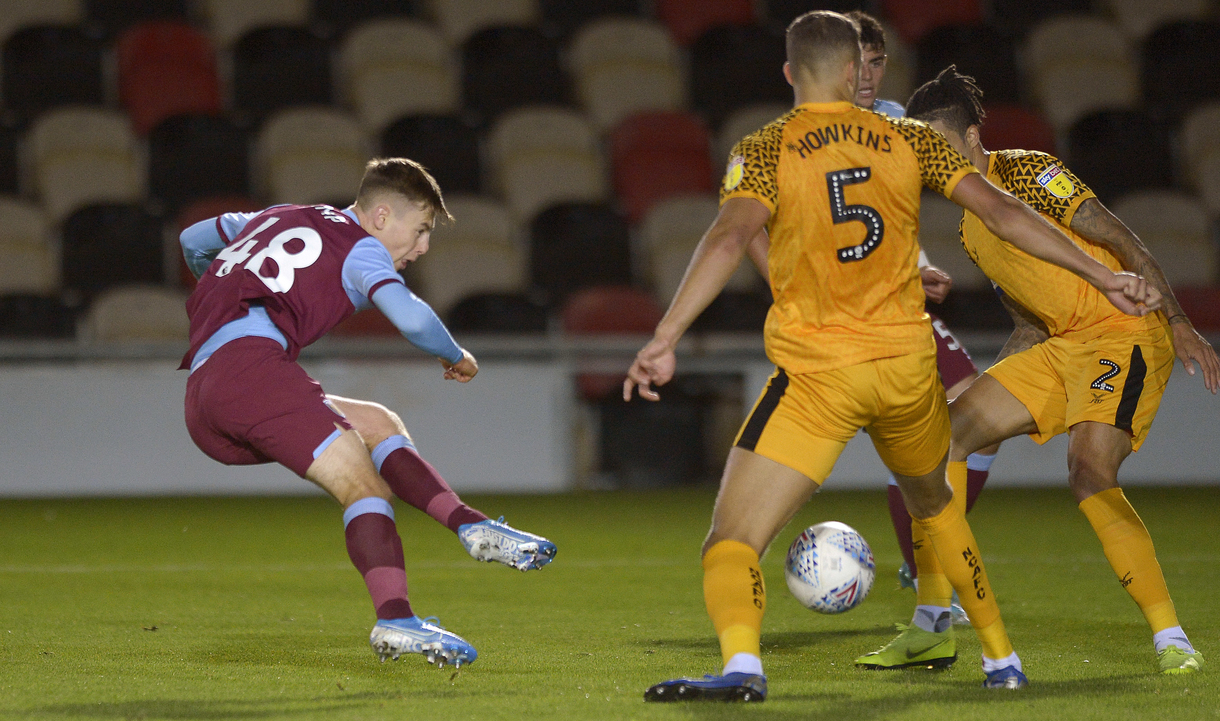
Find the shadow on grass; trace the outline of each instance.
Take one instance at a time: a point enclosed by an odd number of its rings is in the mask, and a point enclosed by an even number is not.
[[[847,630],[764,632],[762,639],[764,647],[769,650],[796,650],[844,640],[853,637],[885,636],[889,632],[873,629],[853,629]],[[638,639],[630,642],[637,646],[650,649],[662,648],[680,650],[719,651],[719,643],[716,637],[710,633],[705,636],[662,639]]]

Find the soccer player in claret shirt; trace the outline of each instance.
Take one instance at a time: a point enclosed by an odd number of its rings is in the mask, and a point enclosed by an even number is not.
[[[557,548],[544,538],[517,530],[464,504],[429,463],[420,458],[399,416],[377,404],[330,396],[295,362],[300,351],[358,310],[376,306],[415,346],[441,360],[445,379],[468,383],[479,371],[475,358],[456,343],[432,309],[408,290],[398,272],[427,251],[435,222],[450,218],[435,180],[418,164],[402,157],[369,161],[354,205],[342,210],[327,206],[274,206],[258,213],[229,213],[188,227],[180,237],[187,263],[200,281],[187,302],[191,344],[181,367],[190,369],[185,400],[186,420],[192,439],[207,455],[225,464],[279,463],[324,489],[343,506],[344,535],[350,559],[364,578],[378,618],[369,641],[382,660],[406,653],[422,653],[432,662],[467,665],[478,657],[474,647],[457,635],[415,614],[409,601],[403,551],[389,500],[393,494],[450,528],[476,560],[497,561],[523,571],[540,568],[551,561]]]
[[[1116,481],[1120,463],[1144,442],[1171,374],[1175,353],[1192,376],[1198,363],[1207,389],[1215,393],[1220,386],[1220,359],[1179,307],[1159,266],[1142,242],[1074,175],[1052,155],[1026,150],[986,151],[978,135],[984,118],[979,87],[952,66],[915,92],[907,105],[909,116],[929,122],[995,184],[1021,199],[1070,236],[1080,248],[1114,271],[1125,268],[1142,274],[1163,297],[1162,312],[1136,318],[1118,312],[1085,282],[999,239],[973,212],[966,212],[961,229],[962,243],[971,257],[996,286],[1016,326],[996,363],[949,407],[952,432],[949,475],[965,476],[965,457],[978,448],[1025,433],[1041,444],[1060,433],[1068,433],[1068,482],[1080,508],[1091,524],[1121,585],[1138,605],[1152,631],[1159,668],[1163,673],[1191,673],[1204,664],[1181,628],[1147,530]],[[907,631],[883,650],[856,661],[887,668],[903,665],[904,648],[929,648],[938,636],[943,641],[937,652],[946,660],[953,652],[952,630],[932,635],[918,629]],[[940,573],[934,555],[918,555],[921,580]],[[947,605],[947,592],[943,590],[938,605]]]
[[[973,211],[1012,243],[1086,278],[1123,309],[1138,314],[1158,305],[1160,296],[1135,274],[1117,274],[1088,256],[1026,206],[993,186],[937,132],[922,123],[883,116],[854,106],[861,59],[859,32],[848,17],[818,10],[798,17],[788,28],[785,74],[795,91],[795,109],[737,143],[724,180],[720,212],[695,251],[685,277],[651,341],[637,355],[623,384],[625,400],[636,390],[649,401],[660,397],[651,385],[669,382],[677,365],[674,349],[684,331],[719,293],[761,231],[769,230],[768,275],[774,300],[764,330],[767,355],[778,366],[731,448],[702,555],[705,603],[719,639],[724,665],[720,675],[664,681],[647,690],[645,700],[762,700],[767,695],[759,644],[767,593],[758,557],[826,478],[846,443],[863,427],[899,483],[908,506],[961,598],[981,641],[987,688],[1019,688],[1027,682],[1003,625],[976,542],[945,477],[950,431],[944,389],[937,377],[932,329],[925,313],[916,239],[920,192],[925,185]]]

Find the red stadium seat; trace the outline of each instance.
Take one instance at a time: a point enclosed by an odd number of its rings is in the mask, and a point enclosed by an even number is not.
[[[187,24],[171,21],[152,21],[135,26],[124,32],[119,41],[117,50],[120,100],[131,116],[133,127],[138,134],[146,134],[162,120],[175,115],[190,113],[206,114],[222,112],[223,107],[214,51],[207,35]]]
[[[1021,105],[1009,103],[998,103],[985,106],[986,116],[981,131],[983,146],[992,149],[1021,149],[1042,151],[1053,155],[1056,154],[1056,140],[1054,130],[1046,120],[1037,112]]]
[[[600,335],[650,335],[663,315],[663,310],[653,296],[645,291],[627,286],[599,286],[575,291],[564,304],[561,313],[561,325],[566,334],[579,336]],[[619,374],[586,373],[577,376],[577,386],[583,397],[592,402],[608,397],[621,387],[623,376]]]
[[[1174,295],[1181,306],[1183,311],[1198,330],[1203,331],[1220,332],[1220,286],[1205,286],[1201,287],[1182,287],[1174,288]]]
[[[883,15],[894,27],[906,42],[913,43],[929,31],[942,25],[968,25],[983,22],[983,16],[980,0],[882,0]]]
[[[379,311],[375,309],[371,309],[354,314],[333,328],[328,335],[339,337],[401,337],[398,329]]]
[[[251,212],[262,210],[264,205],[252,199],[240,196],[219,196],[198,200],[185,207],[175,218],[178,229],[184,229],[200,221],[220,215],[227,212]],[[181,286],[188,289],[193,289],[197,282],[194,276],[186,265],[184,257],[179,252],[178,277]]]
[[[713,27],[724,25],[749,25],[754,23],[756,18],[753,0],[657,0],[655,9],[657,17],[666,25],[677,43],[684,46],[688,46],[705,31]]]
[[[672,196],[715,192],[716,174],[710,158],[710,132],[697,116],[682,112],[658,112],[635,115],[622,122],[610,134],[614,189],[631,223],[639,222],[655,202]]]

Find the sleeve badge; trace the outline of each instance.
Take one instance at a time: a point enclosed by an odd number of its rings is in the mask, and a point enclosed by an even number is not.
[[[1052,165],[1036,178],[1036,182],[1053,195],[1063,199],[1070,198],[1075,192],[1075,187],[1068,175],[1057,166]]]
[[[744,163],[745,161],[743,156],[734,156],[730,161],[726,170],[724,181],[724,191],[731,191],[737,188],[742,180],[744,173]]]

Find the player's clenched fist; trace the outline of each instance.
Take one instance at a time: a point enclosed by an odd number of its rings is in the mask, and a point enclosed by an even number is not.
[[[462,349],[463,357],[457,363],[451,364],[440,358],[442,364],[445,368],[444,378],[448,380],[456,380],[462,383],[469,382],[478,372],[478,363],[469,351]]]

